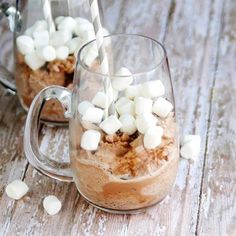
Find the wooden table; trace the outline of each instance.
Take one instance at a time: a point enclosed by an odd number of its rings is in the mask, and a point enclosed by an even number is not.
[[[236,0],[230,0],[145,0],[122,0],[117,1],[106,1],[105,12],[105,18],[110,30],[118,32],[143,33],[164,42],[168,52],[174,87],[181,134],[193,133],[200,134],[202,138],[202,147],[199,159],[195,162],[181,159],[178,174],[175,185],[172,191],[159,205],[147,210],[145,214],[131,215],[114,215],[105,213],[90,206],[85,201],[78,193],[74,184],[62,183],[41,175],[30,166],[25,158],[22,147],[23,130],[26,115],[20,106],[16,96],[9,95],[4,89],[0,88],[0,235],[113,235],[138,235],[142,236],[165,235],[181,236],[198,235],[215,236],[236,235],[236,81],[235,77],[236,69]],[[59,129],[44,127],[41,149],[53,156],[68,152],[67,137],[67,131],[64,127]],[[4,192],[5,185],[16,179],[22,179],[28,184],[30,191],[23,199],[16,201],[9,199]],[[62,211],[57,215],[49,217],[42,208],[42,198],[50,194],[55,194],[63,203]],[[0,60],[11,68],[11,52],[8,46],[12,35],[6,32],[3,36],[4,25],[0,32],[1,38]]]

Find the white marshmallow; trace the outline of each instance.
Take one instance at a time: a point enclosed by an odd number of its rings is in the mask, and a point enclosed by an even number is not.
[[[62,205],[60,201],[57,197],[53,195],[48,195],[50,196],[45,197],[43,201],[43,206],[46,211],[49,215],[54,215],[58,213],[61,209]]]
[[[171,111],[172,111],[173,107],[173,106],[170,102],[165,99],[161,97],[159,97],[154,103],[153,108],[154,109],[152,109],[155,114],[162,118],[166,118]]]
[[[144,144],[145,148],[149,149],[153,149],[160,145],[161,144],[163,132],[163,128],[160,126],[153,126],[155,127],[151,127],[145,132],[144,137]]]
[[[142,97],[136,97],[134,101],[135,105],[135,113],[138,115],[145,113],[151,113],[152,111],[152,105],[153,101],[151,99]]]
[[[155,126],[158,122],[158,120],[153,114],[149,113],[144,113],[142,114],[137,116],[136,121],[136,125],[139,132],[143,134],[147,131],[148,128]]]
[[[59,30],[61,31],[57,31],[52,34],[50,41],[51,45],[57,47],[65,45],[72,39],[72,35],[70,31],[68,30]]]
[[[83,36],[85,32],[94,30],[93,26],[90,22],[85,19],[83,20],[79,20],[78,22],[78,18],[76,18],[77,24],[75,28],[75,34],[78,36],[83,37]]]
[[[134,99],[136,97],[141,96],[141,85],[130,85],[132,86],[128,86],[125,91],[125,96],[129,98],[130,99]]]
[[[32,38],[26,35],[22,35],[18,37],[17,36],[16,42],[17,48],[20,53],[24,55],[31,53],[34,51],[34,42]]]
[[[55,48],[49,45],[45,47],[41,49],[40,49],[37,51],[38,55],[42,60],[50,62],[51,61],[55,60],[56,58],[56,52]]]
[[[30,36],[32,36],[34,32],[39,32],[47,30],[48,26],[46,21],[44,20],[41,20],[37,21],[30,27],[25,31],[25,35],[26,34]]]
[[[68,49],[69,47],[69,53],[71,54],[75,52],[75,51],[80,49],[84,43],[83,44],[83,40],[79,37],[78,37],[71,39],[67,44]]]
[[[121,129],[120,130],[120,131],[128,134],[129,135],[131,135],[135,133],[137,129],[136,127],[136,123],[135,119],[132,115],[128,114],[123,114],[119,119],[122,125]]]
[[[115,104],[116,108],[116,109],[121,106],[129,102],[130,100],[128,98],[124,97],[120,97],[116,102]]]
[[[86,112],[88,108],[93,107],[93,104],[88,101],[84,100],[86,101],[81,101],[83,102],[79,103],[78,108],[79,113],[82,115]]]
[[[183,139],[183,143],[181,149],[180,148],[180,153],[183,158],[196,160],[200,152],[201,144],[201,137],[198,135],[185,135]]]
[[[104,132],[110,135],[115,134],[122,126],[121,122],[118,119],[115,115],[112,115],[108,117],[102,122],[101,121],[100,127]]]
[[[116,77],[112,79],[112,85],[114,89],[118,91],[122,91],[126,89],[133,81],[132,73],[126,68],[125,67],[121,67],[116,73]],[[119,77],[120,76],[122,77]]]
[[[80,25],[83,24],[91,24],[90,21],[84,18],[80,17],[76,17],[75,19],[76,23]]]
[[[86,43],[94,39],[95,39],[95,35],[94,30],[87,30],[89,31],[85,31],[82,36],[84,43]]]
[[[95,130],[88,130],[84,132],[81,139],[81,146],[84,150],[91,151],[95,151],[98,147],[98,145],[100,141],[101,135],[99,131]]]
[[[45,63],[45,61],[38,56],[38,53],[34,52],[30,53],[25,56],[25,62],[32,70],[36,70],[43,66]]]
[[[94,123],[100,123],[103,117],[104,113],[104,111],[102,109],[93,107],[89,107],[85,112],[82,117],[83,122],[84,121],[88,121]]]
[[[22,181],[20,180],[14,180],[14,181],[7,185],[5,191],[8,196],[9,197],[13,199],[17,200],[21,198],[27,193],[29,189],[27,185]]]
[[[57,28],[59,29],[57,30],[68,30],[73,33],[74,33],[77,23],[74,18],[73,18],[69,16],[67,17],[65,17],[62,19],[60,21]]]
[[[57,25],[66,17],[64,16],[60,16],[56,17],[54,21],[55,21],[56,25]]]
[[[123,103],[116,107],[117,111],[120,114],[118,115],[129,114],[133,116],[135,115],[135,109],[134,102],[130,100],[126,101],[128,102]]]
[[[165,94],[165,88],[163,84],[160,80],[152,80],[154,81],[150,81],[143,83],[141,91],[142,91],[142,95],[145,97],[152,98],[162,96]]]
[[[92,101],[92,105],[93,103],[94,105],[104,109],[106,106],[106,102],[108,103],[107,105],[109,106],[109,97],[107,102],[106,100],[106,96],[104,92],[98,92],[94,97]]]
[[[68,57],[69,53],[69,51],[68,47],[64,46],[61,46],[57,48],[56,51],[56,58],[60,60],[64,60]]]
[[[44,47],[48,45],[49,45],[49,33],[46,29],[45,31],[37,32],[37,31],[33,33],[34,43],[36,49]]]

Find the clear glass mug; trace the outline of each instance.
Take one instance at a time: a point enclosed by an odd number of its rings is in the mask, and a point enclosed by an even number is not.
[[[51,86],[41,91],[34,99],[28,113],[25,130],[24,142],[25,154],[29,161],[36,169],[53,178],[64,181],[74,181],[80,194],[92,205],[103,210],[115,213],[132,213],[140,212],[162,200],[170,191],[175,180],[179,159],[178,131],[175,116],[173,91],[166,52],[163,46],[153,39],[139,35],[119,34],[105,37],[104,44],[109,63],[109,76],[101,73],[98,58],[94,60],[91,66],[85,65],[86,52],[91,47],[96,47],[95,41],[90,42],[81,48],[78,54],[77,66],[74,78],[73,92],[60,86]],[[65,109],[65,116],[69,118],[69,146],[70,164],[66,165],[52,161],[40,152],[38,142],[38,132],[39,116],[44,102],[52,98],[58,100]],[[121,74],[120,67],[126,67]],[[127,68],[132,74],[128,73]]]
[[[33,99],[39,91],[48,86],[53,85],[58,85],[72,89],[72,83],[76,62],[76,56],[82,45],[95,38],[92,22],[89,21],[90,17],[89,6],[87,1],[69,0],[50,0],[51,8],[51,14],[54,21],[55,30],[50,27],[45,19],[50,12],[44,0],[20,0],[16,2],[14,7],[5,2],[0,2],[0,20],[4,15],[8,17],[10,28],[14,33],[14,75],[10,74],[1,64],[0,69],[0,82],[13,92],[17,92],[19,98],[22,106],[27,111]],[[63,113],[63,109],[57,100],[51,100],[45,105],[41,118],[46,121],[56,124],[62,124],[68,122]],[[103,31],[108,34],[106,30]]]

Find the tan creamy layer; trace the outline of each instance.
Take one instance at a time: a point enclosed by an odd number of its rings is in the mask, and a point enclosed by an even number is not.
[[[171,189],[175,179],[178,165],[179,154],[178,153],[178,142],[176,139],[176,125],[174,120],[171,116],[164,121],[161,121],[164,132],[162,144],[158,148],[151,150],[144,149],[142,135],[138,133],[130,137],[123,134],[118,134],[114,136],[103,135],[102,139],[96,152],[89,152],[80,148],[80,138],[78,134],[84,129],[79,124],[79,122],[71,123],[70,126],[72,142],[71,143],[71,163],[74,174],[74,180],[79,190],[88,200],[97,205],[107,208],[119,210],[126,210],[137,209],[149,206],[163,199]],[[72,138],[76,133],[78,138]]]

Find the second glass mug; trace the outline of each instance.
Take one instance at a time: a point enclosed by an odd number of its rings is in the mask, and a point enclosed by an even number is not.
[[[159,202],[170,192],[176,177],[179,159],[178,132],[175,116],[173,91],[166,52],[163,46],[153,39],[139,35],[119,34],[105,37],[104,42],[109,63],[109,76],[101,73],[98,59],[94,60],[91,66],[86,66],[84,62],[84,56],[89,47],[97,46],[93,40],[81,48],[78,55],[76,72],[74,78],[74,87],[72,92],[65,88],[58,86],[51,86],[41,91],[34,99],[28,113],[25,130],[24,142],[25,154],[29,161],[36,169],[53,178],[64,181],[74,181],[80,194],[90,203],[97,208],[114,213],[137,213]],[[70,164],[63,166],[56,162],[51,160],[40,152],[38,141],[39,116],[44,102],[52,98],[57,99],[65,109],[65,116],[69,118],[69,146]],[[104,81],[109,81],[112,86],[112,92],[107,92]],[[109,104],[108,114],[104,113],[105,104]]]

